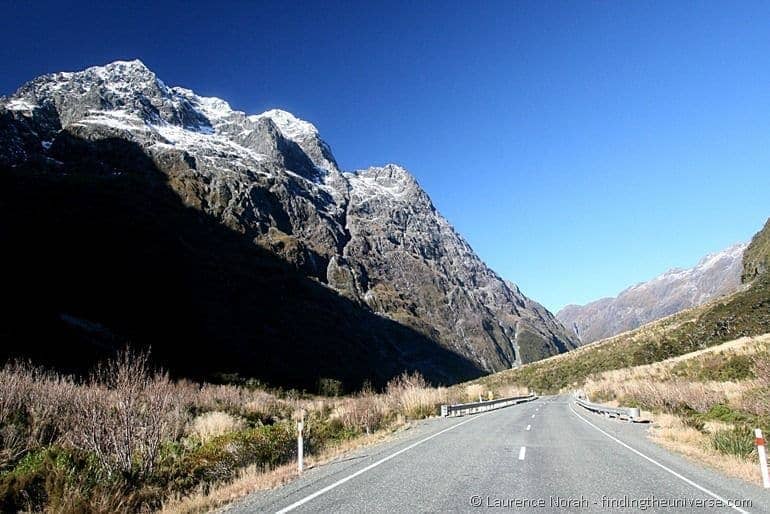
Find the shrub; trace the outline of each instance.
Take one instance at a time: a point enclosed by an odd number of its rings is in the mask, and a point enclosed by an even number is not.
[[[341,381],[335,379],[329,378],[320,378],[318,381],[318,393],[323,396],[341,396],[343,393],[343,385]]]
[[[254,464],[273,466],[286,462],[295,456],[296,450],[296,432],[287,422],[275,425],[253,428],[230,433],[216,437],[187,453],[177,464],[173,472],[178,483],[183,484],[183,489],[188,489],[199,482],[212,483],[232,479],[241,468]]]
[[[336,409],[338,417],[346,429],[359,432],[364,432],[368,434],[380,428],[386,419],[388,411],[385,400],[370,392],[364,392],[353,398],[347,399],[339,404]]]
[[[753,377],[752,367],[754,359],[748,355],[730,355],[726,356],[722,353],[705,356],[699,359],[694,359],[681,362],[673,367],[672,374],[684,378],[701,381],[735,381],[748,379]]]
[[[410,374],[405,373],[393,379],[387,384],[386,393],[396,410],[409,418],[416,419],[434,415],[438,412],[438,406],[446,400],[447,394],[446,390],[442,388],[432,388],[419,373]]]
[[[109,477],[117,473],[138,480],[148,477],[154,471],[162,442],[179,438],[186,420],[184,410],[167,375],[154,373],[149,369],[148,354],[138,354],[126,350],[116,358],[97,368],[86,387],[82,388],[74,401],[75,419],[69,434],[70,443],[77,449],[92,453]]]
[[[727,405],[722,404],[718,404],[711,407],[704,415],[709,419],[717,420],[729,423],[751,423],[753,420],[753,416],[747,414],[733,409]]]
[[[61,447],[52,446],[29,452],[17,464],[12,470],[0,477],[0,512],[32,511],[37,512],[104,512],[135,511],[141,508],[142,502],[139,496],[127,490],[124,484],[119,481],[104,481],[100,475],[99,470],[87,457]]]

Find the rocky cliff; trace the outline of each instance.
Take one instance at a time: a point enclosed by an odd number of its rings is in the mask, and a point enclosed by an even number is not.
[[[0,198],[6,266],[17,269],[14,293],[20,298],[3,335],[20,343],[14,351],[44,353],[57,343],[42,336],[101,349],[122,340],[151,345],[168,363],[185,351],[184,362],[204,375],[215,369],[250,374],[285,383],[305,383],[324,375],[355,383],[369,378],[381,382],[403,369],[417,369],[443,382],[503,369],[571,349],[577,341],[549,312],[491,271],[437,210],[411,174],[396,164],[344,173],[314,126],[278,109],[251,116],[233,109],[223,99],[200,97],[188,89],[167,86],[138,60],[39,77],[0,101],[0,168],[4,182]]]

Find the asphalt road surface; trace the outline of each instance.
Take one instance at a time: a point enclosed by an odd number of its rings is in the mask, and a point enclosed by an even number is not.
[[[770,513],[770,491],[726,477],[672,454],[646,439],[647,426],[608,419],[581,409],[568,396],[548,397],[482,414],[424,421],[383,444],[359,450],[332,463],[307,471],[301,478],[281,488],[252,495],[224,509],[230,513],[275,512],[613,512],[734,512]]]

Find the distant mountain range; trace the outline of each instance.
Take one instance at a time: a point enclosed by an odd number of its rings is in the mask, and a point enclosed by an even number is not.
[[[736,291],[740,287],[743,268],[743,257],[747,244],[737,244],[720,252],[708,255],[695,266],[687,269],[672,269],[648,281],[630,287],[613,298],[605,298],[583,305],[569,305],[558,312],[557,317],[564,325],[573,330],[583,344],[606,338],[678,312],[707,302],[713,299]]]
[[[343,171],[313,125],[279,109],[248,116],[219,99],[199,96],[187,89],[168,86],[139,60],[38,77],[0,101],[0,198],[2,265],[11,275],[3,290],[14,304],[1,315],[2,356],[27,356],[77,370],[124,343],[152,347],[155,357],[178,374],[206,377],[236,373],[283,385],[310,387],[321,378],[335,378],[352,388],[368,380],[380,385],[403,370],[418,370],[435,382],[447,383],[514,366],[573,349],[579,342],[552,314],[488,268],[442,215],[408,170],[394,164],[352,172]]]

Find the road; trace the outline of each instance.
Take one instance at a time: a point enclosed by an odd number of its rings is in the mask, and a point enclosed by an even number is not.
[[[575,406],[568,396],[557,396],[470,416],[425,421],[382,444],[360,450],[335,462],[306,471],[303,477],[279,489],[257,493],[226,508],[227,513],[275,512],[462,512],[500,511],[527,512],[733,512],[770,513],[770,492],[736,479],[727,478],[670,453],[646,439],[647,425],[622,422],[590,413]],[[718,501],[741,500],[739,507],[718,507]]]

